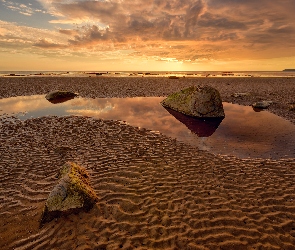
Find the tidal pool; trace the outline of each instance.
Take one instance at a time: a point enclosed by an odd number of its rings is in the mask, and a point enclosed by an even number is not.
[[[36,95],[34,96],[25,96],[0,99],[0,115],[15,116],[22,120],[50,115],[64,116],[67,115],[77,115],[112,120],[121,120],[133,126],[141,127],[156,131],[189,144],[216,154],[233,155],[243,158],[270,158],[274,159],[295,157],[295,126],[290,122],[267,111],[255,112],[251,107],[227,103],[223,103],[226,117],[223,119],[196,119],[185,116],[179,113],[161,106],[160,102],[164,97],[109,98],[99,98],[95,99],[81,98],[75,98],[62,103],[58,103],[54,104],[47,101],[43,95]]]

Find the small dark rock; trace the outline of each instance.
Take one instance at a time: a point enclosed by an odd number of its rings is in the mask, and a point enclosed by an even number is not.
[[[252,104],[252,107],[256,109],[266,109],[274,102],[270,101],[260,101],[262,102],[257,102]]]
[[[47,100],[53,103],[59,103],[64,102],[71,99],[79,95],[76,93],[75,93],[68,91],[62,91],[56,90],[58,91],[53,91],[47,94],[45,97]]]

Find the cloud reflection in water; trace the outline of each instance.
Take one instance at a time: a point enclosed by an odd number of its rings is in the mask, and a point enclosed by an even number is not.
[[[14,97],[0,100],[1,114],[5,113],[9,114],[23,112],[28,112],[25,114],[21,114],[19,119],[27,119],[33,117],[39,117],[47,115],[79,115],[112,120],[122,120],[133,126],[141,127],[160,132],[166,135],[188,143],[201,149],[208,150],[214,153],[235,155],[241,157],[277,158],[288,157],[295,157],[295,141],[291,138],[295,138],[295,127],[292,123],[266,111],[257,113],[250,107],[224,103],[224,107],[226,115],[225,119],[212,125],[208,124],[200,126],[189,119],[185,121],[173,116],[164,108],[159,104],[164,97],[109,98],[99,98],[95,99],[75,98],[66,102],[57,104],[52,104],[46,100],[44,96],[27,96],[25,97]],[[191,132],[188,127],[194,131]]]

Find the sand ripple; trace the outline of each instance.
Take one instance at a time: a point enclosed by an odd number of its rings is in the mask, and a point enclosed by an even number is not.
[[[295,249],[295,159],[287,159],[276,161],[261,159],[239,159],[232,157],[218,157],[183,144],[159,134],[143,129],[135,128],[119,122],[69,116],[61,118],[57,117],[38,118],[22,122],[16,119],[2,119],[0,123],[0,179],[0,249]],[[99,201],[90,212],[55,219],[40,229],[38,222],[46,199],[57,180],[57,170],[68,160],[74,161],[86,167],[91,176],[91,183],[99,197]]]

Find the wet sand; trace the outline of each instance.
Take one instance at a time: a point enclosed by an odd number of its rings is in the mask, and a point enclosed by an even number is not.
[[[87,117],[49,117],[32,119],[25,121],[3,116],[0,122],[0,249],[295,249],[295,159],[274,160],[262,159],[240,159],[229,156],[215,156],[151,131],[130,126],[121,122],[95,119]],[[294,112],[288,111],[288,104],[294,101],[295,78],[291,78],[183,79],[175,80],[146,78],[0,78],[0,98],[21,95],[44,94],[53,89],[72,90],[85,97],[163,96],[192,84],[209,84],[219,90],[224,101],[232,101],[246,105],[260,98],[274,101],[271,111],[294,122]],[[48,223],[40,229],[39,224],[42,209],[49,193],[57,182],[56,174],[65,161],[74,161],[85,167],[91,176],[91,183],[99,197],[99,201],[90,212],[62,217]],[[251,92],[250,96],[235,98],[230,95],[236,92]]]
[[[46,94],[50,91],[58,89],[78,92],[80,96],[89,98],[108,97],[123,97],[166,96],[181,89],[194,85],[209,85],[218,89],[222,97],[223,101],[246,105],[250,105],[254,102],[262,100],[270,100],[274,102],[268,110],[287,119],[295,123],[295,111],[289,111],[290,104],[295,104],[295,77],[273,77],[269,78],[259,77],[232,77],[184,78],[176,79],[144,77],[129,77],[116,77],[112,78],[108,77],[47,77],[0,77],[0,98],[42,94]],[[232,97],[233,93],[249,93],[250,95],[239,97]]]

